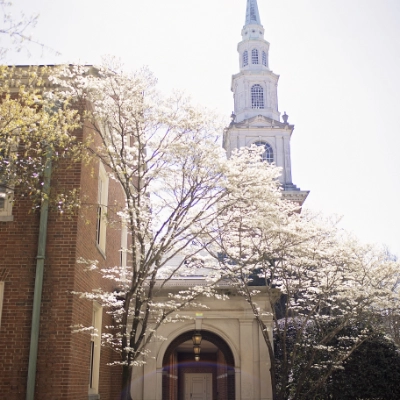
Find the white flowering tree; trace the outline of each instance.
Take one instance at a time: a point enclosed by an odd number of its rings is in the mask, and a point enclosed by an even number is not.
[[[388,310],[394,310],[398,305],[397,294],[393,291],[395,283],[398,278],[399,264],[386,261],[382,252],[374,247],[362,245],[352,238],[341,237],[334,227],[328,226],[317,233],[307,244],[306,252],[300,252],[291,260],[285,260],[278,264],[277,272],[283,278],[281,282],[277,282],[284,295],[280,304],[281,308],[275,307],[274,311],[276,347],[276,356],[277,398],[282,399],[290,398],[307,399],[311,398],[322,389],[335,370],[342,368],[342,365],[361,344],[377,331],[386,329],[382,320]]]
[[[103,341],[121,353],[121,361],[123,368],[123,397],[129,399],[129,385],[132,367],[141,363],[146,355],[149,342],[153,339],[160,324],[183,318],[177,312],[188,306],[201,306],[197,299],[199,295],[216,295],[212,285],[222,275],[216,271],[205,286],[189,288],[175,294],[169,293],[167,301],[160,302],[160,294],[169,280],[175,276],[197,275],[197,268],[206,268],[208,260],[200,254],[212,239],[208,232],[220,231],[224,227],[217,224],[217,218],[236,201],[239,194],[228,196],[239,187],[250,190],[253,182],[264,175],[269,183],[278,176],[245,157],[227,160],[218,136],[222,130],[215,122],[215,116],[204,110],[193,107],[185,97],[178,93],[166,98],[155,89],[156,80],[146,68],[128,75],[112,62],[95,69],[81,66],[66,67],[62,75],[54,80],[62,89],[57,96],[87,102],[89,111],[84,115],[84,123],[100,140],[100,144],[90,146],[90,152],[104,164],[109,177],[119,183],[125,199],[125,206],[118,211],[118,216],[128,231],[128,247],[122,251],[127,253],[128,267],[112,266],[99,272],[105,277],[114,281],[119,290],[110,293],[101,290],[91,293],[80,293],[81,296],[98,301],[114,316],[116,326],[103,336]],[[171,268],[171,260],[178,256],[182,260]],[[272,183],[275,191],[269,196],[277,196],[276,184]],[[257,177],[257,168],[262,174]]]
[[[394,289],[398,280],[399,264],[387,258],[384,252],[371,247],[361,245],[355,240],[344,235],[334,224],[296,213],[295,207],[282,199],[278,189],[273,187],[273,181],[267,189],[254,181],[247,198],[240,193],[233,207],[229,207],[219,220],[224,229],[215,233],[209,251],[219,262],[220,267],[251,306],[268,349],[271,362],[270,369],[274,400],[299,399],[311,399],[333,373],[372,332],[370,327],[380,325],[383,330],[382,318],[387,312],[398,313],[398,295]],[[260,294],[266,295],[269,302],[269,309],[263,308],[256,300]],[[264,168],[272,174],[275,169],[265,163]],[[274,329],[273,336],[269,324],[272,318]]]
[[[393,289],[398,263],[383,258],[376,252],[340,235],[334,224],[323,224],[299,212],[298,206],[284,200],[278,183],[279,169],[261,161],[261,149],[254,147],[237,151],[228,161],[218,142],[220,127],[215,126],[215,117],[206,111],[197,109],[180,93],[164,98],[155,88],[156,81],[151,73],[146,69],[127,75],[113,61],[96,69],[81,66],[66,67],[62,75],[54,80],[62,89],[57,96],[88,102],[89,110],[84,117],[84,123],[100,140],[99,145],[92,144],[89,151],[105,165],[109,177],[120,184],[126,203],[117,213],[128,232],[127,267],[111,266],[99,272],[119,288],[111,294],[100,289],[80,296],[96,300],[112,313],[117,324],[102,338],[121,354],[124,389],[129,387],[132,367],[143,362],[149,344],[161,324],[182,318],[181,310],[189,306],[200,306],[198,295],[217,295],[213,285],[220,279],[229,279],[249,304],[259,325],[271,358],[271,375],[274,399],[313,398],[305,379],[310,371],[320,371],[316,385],[320,387],[332,373],[368,335],[367,322],[376,323],[388,308],[393,312],[397,294]],[[208,285],[184,290],[176,294],[169,293],[167,301],[159,301],[167,283],[175,276],[196,275],[199,267],[210,271]],[[334,347],[330,343],[349,327],[361,321],[366,327],[361,334],[341,338],[344,345]],[[269,324],[271,317],[274,323],[275,335],[281,347],[281,362],[274,359],[274,345]],[[255,297],[261,293],[267,296],[270,306],[267,311],[258,305]],[[309,328],[318,329],[323,326],[316,342],[307,342]],[[293,324],[296,324],[295,343],[292,347],[288,340]],[[305,348],[311,349],[300,371],[296,371],[300,359],[304,360]],[[171,267],[170,260],[181,255],[181,262]],[[129,390],[123,390],[123,399],[130,399]]]

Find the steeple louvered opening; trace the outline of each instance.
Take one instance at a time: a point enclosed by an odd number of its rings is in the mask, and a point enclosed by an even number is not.
[[[248,52],[246,49],[243,53],[242,60],[242,67],[244,67],[248,66]]]
[[[261,85],[257,84],[251,87],[251,100],[252,108],[255,109],[263,109],[264,107],[264,91]]]
[[[252,64],[258,64],[259,62],[258,50],[257,49],[253,49],[252,52]]]

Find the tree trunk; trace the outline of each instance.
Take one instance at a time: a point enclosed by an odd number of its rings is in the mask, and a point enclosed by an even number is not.
[[[132,371],[129,365],[123,365],[122,380],[122,388],[120,400],[132,400],[130,392],[131,386],[131,377]]]

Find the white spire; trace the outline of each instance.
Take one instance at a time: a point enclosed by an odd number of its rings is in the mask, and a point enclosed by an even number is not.
[[[293,184],[291,170],[290,141],[294,126],[288,123],[288,117],[285,112],[282,123],[278,105],[278,97],[277,92],[279,76],[270,70],[268,57],[269,49],[269,44],[264,38],[264,29],[261,23],[258,7],[257,0],[247,0],[246,19],[242,32],[242,40],[238,45],[240,71],[232,77],[231,89],[234,97],[234,110],[231,116],[232,122],[224,132],[223,145],[229,157],[234,149],[254,144],[258,146],[263,146],[265,150],[264,155],[266,161],[272,162],[283,170],[279,179],[284,191],[282,196],[302,205],[308,194],[308,191],[302,191]]]
[[[247,0],[246,18],[245,25],[245,26],[250,25],[261,25],[261,22],[258,7],[257,0]]]
[[[264,29],[261,23],[258,7],[257,0],[247,0],[246,17],[246,21],[242,31],[242,40],[238,45],[240,72],[232,77],[232,90],[234,94],[235,107],[234,112],[236,122],[241,122],[250,118],[261,115],[276,121],[280,121],[280,114],[278,108],[277,86],[279,77],[270,70],[269,65],[269,44],[264,38]]]

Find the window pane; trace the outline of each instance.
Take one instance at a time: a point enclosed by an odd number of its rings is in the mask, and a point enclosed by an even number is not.
[[[6,188],[3,186],[1,186],[1,181],[0,184],[0,209],[4,209],[5,207],[6,192]]]
[[[272,147],[267,143],[266,142],[258,141],[254,143],[257,147],[258,146],[264,147],[265,150],[263,154],[262,155],[262,160],[267,162],[270,163],[274,162],[274,156]]]
[[[246,50],[243,54],[243,67],[247,66],[248,64],[248,53]]]
[[[98,245],[102,244],[101,243],[101,234],[102,216],[102,209],[100,205],[99,204],[97,211],[97,223],[96,230],[97,228],[96,236],[96,240]]]
[[[258,51],[257,49],[253,49],[252,52],[252,64],[257,64],[259,63],[258,58]]]
[[[252,108],[260,109],[264,109],[263,88],[259,85],[254,85],[251,89],[251,94]]]

